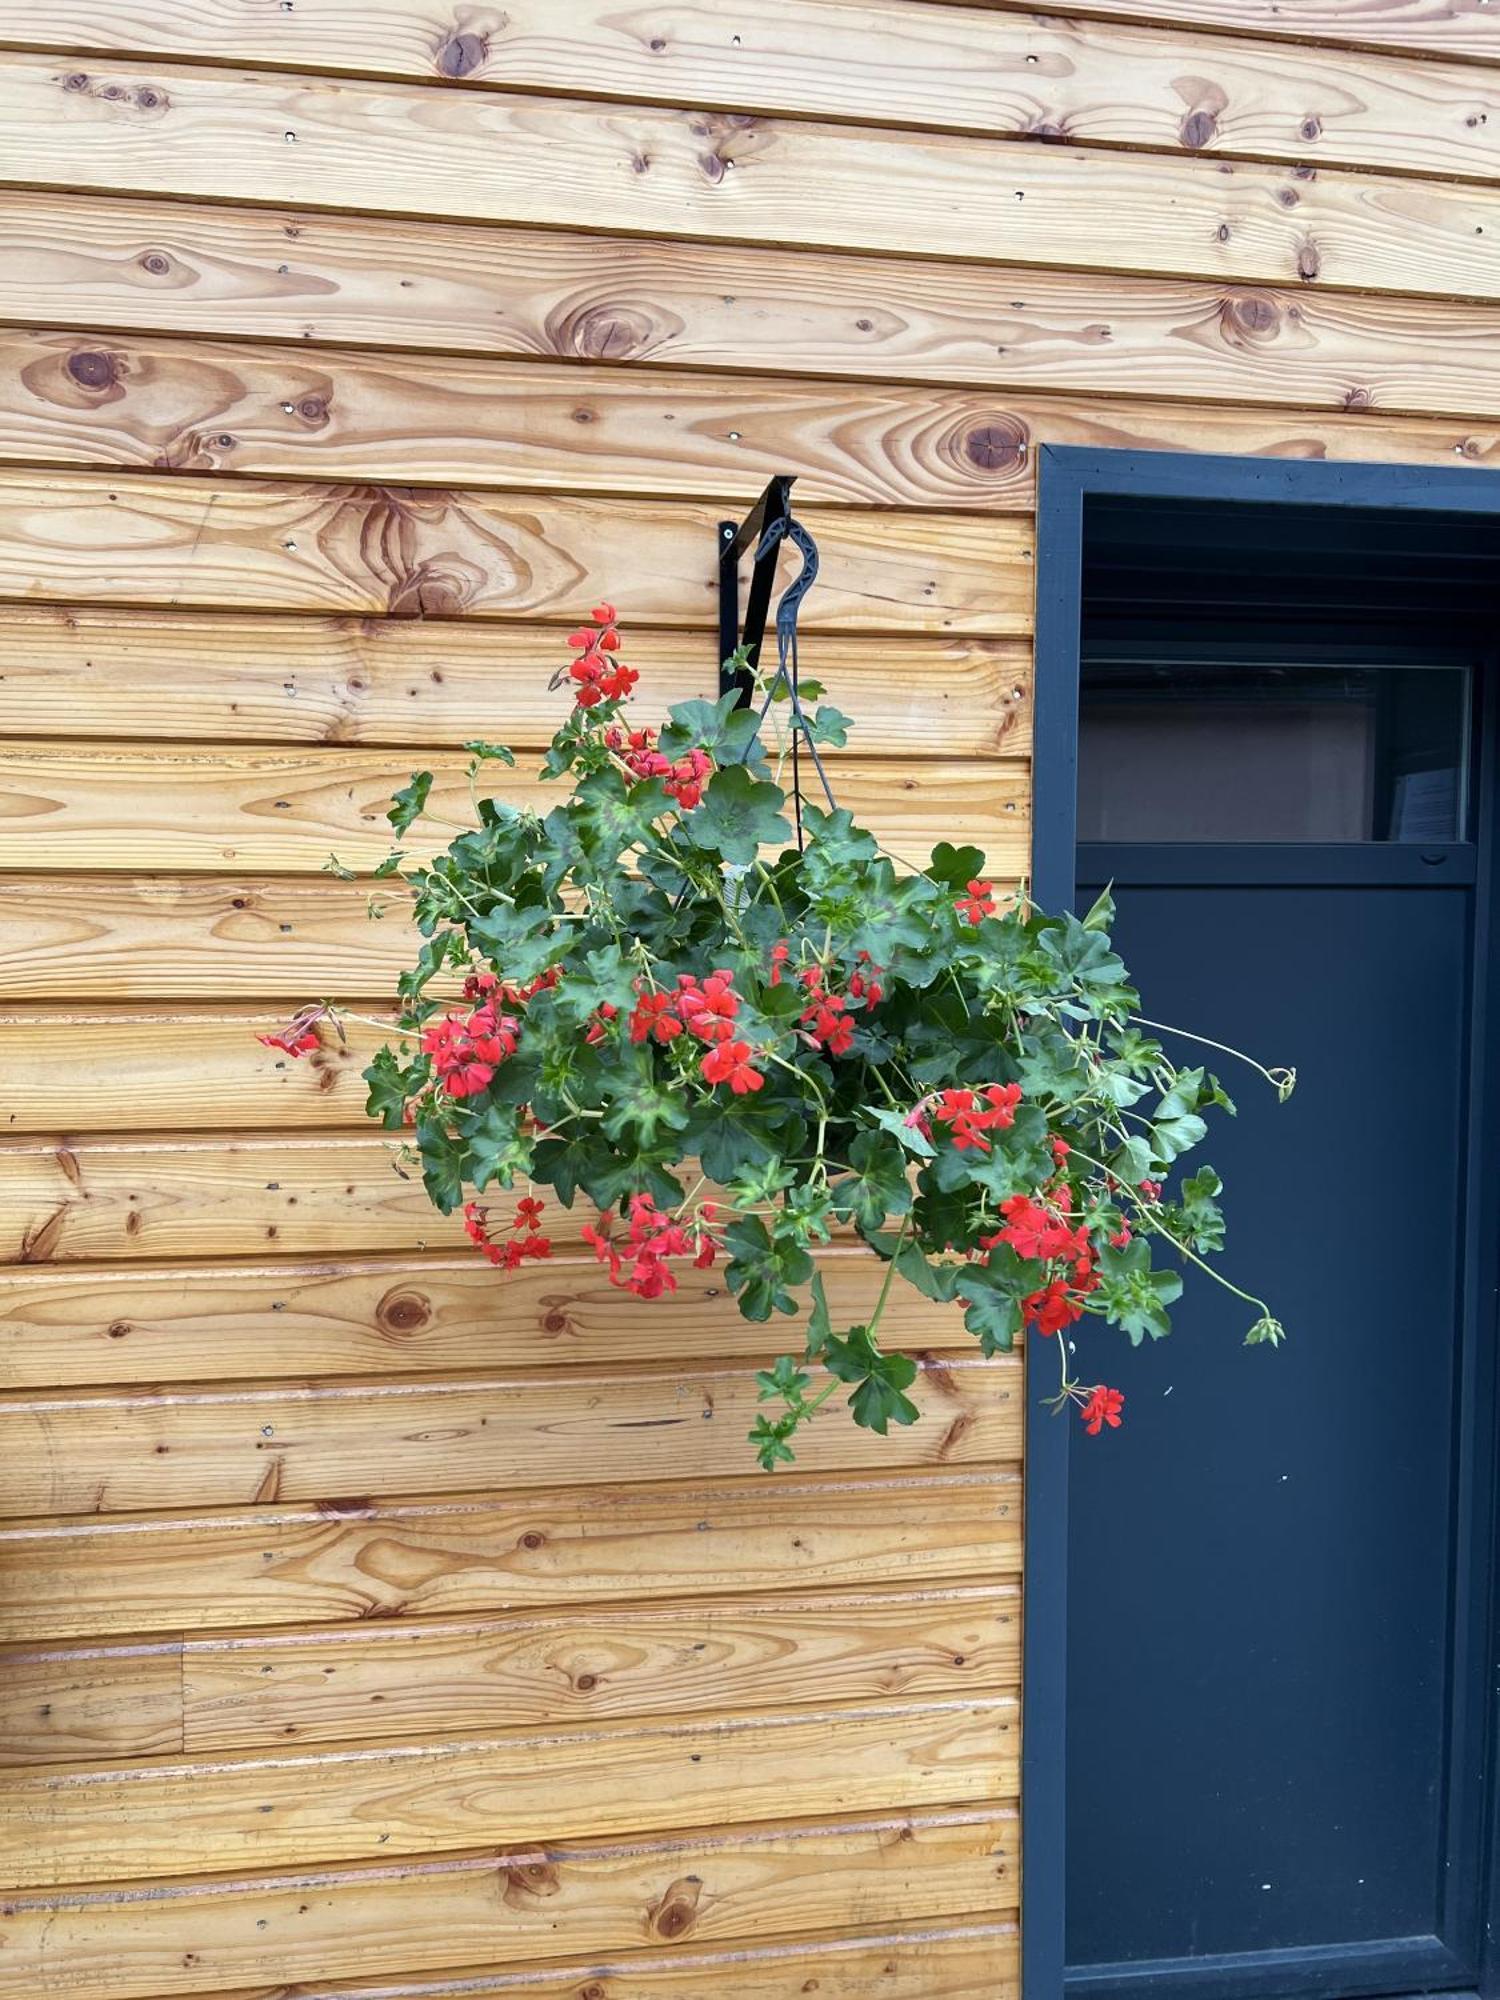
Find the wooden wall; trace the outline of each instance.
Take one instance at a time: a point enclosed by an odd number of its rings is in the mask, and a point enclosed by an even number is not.
[[[375,861],[385,794],[419,760],[450,782],[474,733],[536,746],[556,714],[542,685],[568,623],[600,593],[627,609],[648,704],[713,684],[712,523],[789,469],[825,562],[807,613],[809,660],[862,726],[838,782],[895,845],[975,838],[1013,875],[1025,865],[1034,448],[1045,441],[1488,465],[1500,443],[1500,7],[1446,0],[1090,0],[1063,20],[981,0],[507,0],[0,0],[0,1369],[7,1443],[0,1459],[0,1997],[530,1994],[536,2000],[1004,2000],[1015,1994],[1021,1362],[976,1363],[946,1314],[909,1307],[928,1417],[890,1442],[820,1426],[794,1476],[753,1474],[742,1441],[766,1344],[704,1274],[654,1310],[609,1294],[581,1254],[498,1281],[392,1166],[360,1115],[363,1044],[289,1067],[252,1036],[308,996],[382,1003],[409,938],[323,860]],[[871,1274],[845,1249],[826,1259],[836,1299],[856,1311]]]

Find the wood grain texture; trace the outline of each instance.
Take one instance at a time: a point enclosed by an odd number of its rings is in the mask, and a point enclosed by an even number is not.
[[[373,204],[394,213],[679,237],[1037,264],[1487,298],[1500,297],[1500,190],[1399,177],[1055,146],[1007,147],[991,139],[760,119],[746,114],[604,105],[574,100],[108,61],[99,68],[18,53],[0,70],[0,181],[15,185],[241,200],[360,210]]]
[[[173,876],[77,877],[0,876],[0,1000],[31,1001],[67,994],[77,1006],[120,999],[140,1002],[276,998],[292,1010],[316,994],[385,1004],[418,941],[396,901],[379,903],[383,918],[369,920],[369,884],[327,880]]]
[[[591,95],[1024,138],[1040,137],[1194,152],[1316,160],[1447,175],[1500,174],[1500,124],[1500,88],[1490,73],[1457,64],[1267,48],[1252,40],[1200,39],[1185,52],[1180,30],[873,0],[765,0],[731,37],[711,2],[621,8],[607,0],[540,0],[462,15],[442,0],[328,0],[282,12],[241,0],[120,5],[118,0],[73,0],[41,16],[23,0],[2,0],[0,41],[72,55],[160,57],[506,89],[575,92],[583,80]]]
[[[384,919],[371,921],[369,884],[319,880],[187,877],[69,878],[33,875],[0,877],[0,992],[5,998],[46,1001],[64,993],[78,1005],[119,998],[144,1000],[277,998],[295,1009],[311,994],[387,1000],[420,938],[403,915],[403,902],[383,903]]]
[[[0,735],[12,737],[457,747],[500,732],[517,749],[542,749],[569,709],[569,694],[546,684],[566,650],[561,632],[517,630],[487,622],[272,616],[0,605]],[[808,643],[803,664],[856,719],[849,755],[1025,755],[1030,738],[1030,648],[1027,640],[892,635],[874,641],[824,633]],[[636,707],[655,718],[676,702],[717,692],[717,634],[627,628],[629,658],[641,675]]]
[[[0,1767],[347,1741],[390,1736],[458,1735],[628,1717],[683,1715],[921,1695],[1016,1692],[1019,1596],[1012,1585],[926,1592],[723,1600],[686,1605],[281,1633],[252,1637],[216,1635],[144,1644],[0,1648]]]
[[[774,1480],[621,1488],[578,1485],[515,1496],[327,1501],[185,1515],[23,1523],[0,1527],[1,1636],[14,1641],[462,1614],[749,1592],[989,1581],[1018,1574],[1021,1556],[1021,1485],[1014,1470],[902,1474],[889,1470],[877,1477],[811,1480],[781,1473]]]
[[[345,868],[367,873],[388,857],[394,842],[387,815],[393,792],[410,776],[410,761],[388,751],[326,747],[284,749],[59,745],[0,741],[0,868],[25,869],[42,850],[55,870],[321,873],[333,854]],[[851,761],[835,751],[824,759],[837,797],[892,852],[919,868],[940,840],[973,841],[1005,877],[1023,873],[1030,852],[1029,779],[1025,763],[1007,759]],[[427,861],[474,819],[464,752],[439,751],[420,760],[435,775],[428,813],[399,844],[414,863]],[[541,816],[558,803],[558,788],[522,769],[482,783],[482,791]]]
[[[762,1359],[772,1333],[727,1309],[722,1270],[683,1270],[676,1292],[648,1305],[608,1286],[592,1256],[566,1254],[501,1275],[470,1254],[356,1262],[31,1268],[0,1270],[0,1386],[23,1388],[472,1371],[487,1365],[533,1368],[700,1357]],[[833,1316],[841,1324],[866,1323],[885,1267],[864,1247],[820,1250],[818,1261]],[[973,1351],[961,1314],[912,1292],[887,1307],[900,1341],[917,1349]]]
[[[1492,357],[1500,323],[1490,306],[1338,293],[1303,283],[1287,287],[932,262],[756,246],[753,250],[626,238],[127,200],[15,190],[0,193],[0,317],[138,332],[254,336],[298,342],[818,376],[1195,399],[1282,407],[1495,416],[1498,400]]]
[[[377,1985],[336,1982],[297,1986],[298,2000],[468,2000],[471,1996],[534,2000],[700,2000],[706,1992],[731,2000],[797,2000],[813,1991],[831,2000],[1020,2000],[1017,1926],[1004,1920],[951,1923],[935,1927],[792,1939],[704,1952],[639,1953],[531,1967],[468,1966],[438,1979],[381,1979]],[[190,2000],[291,2000],[285,1987],[258,1986],[190,1996]]]
[[[285,1013],[276,1009],[81,1010],[54,1007],[0,1012],[0,1061],[4,1064],[6,1087],[0,1122],[7,1132],[115,1132],[264,1126],[278,1130],[358,1126],[368,1093],[360,1072],[382,1044],[395,1039],[394,1023],[384,1036],[364,1018],[345,1020],[342,1035],[326,1020],[318,1024],[319,1050],[297,1060],[262,1045],[258,1038],[285,1025]]]
[[[390,359],[341,350],[292,353],[281,347],[0,329],[0,461],[212,474],[230,472],[380,482],[397,470],[407,484],[704,498],[723,511],[743,511],[778,471],[799,477],[799,503],[1015,509],[1024,469],[983,447],[995,411],[984,391],[913,391],[868,384],[813,387],[742,375],[727,381],[716,375],[411,355]]]
[[[1188,28],[1230,30],[1286,41],[1326,43],[1337,47],[1404,50],[1419,54],[1454,57],[1490,62],[1500,60],[1500,32],[1485,0],[1298,0],[1294,11],[1275,0],[1080,0],[1070,11],[1097,19],[1148,19],[1155,24]],[[1025,0],[957,0],[957,4],[984,9],[1025,7]]]
[[[1475,455],[1470,425],[1500,409],[1489,353],[1500,326],[1493,309],[1413,300],[1299,300],[1282,290],[1225,287],[1181,297],[1129,280],[1116,300],[1084,292],[1077,277],[1013,273],[1011,294],[984,330],[985,374],[1015,376],[1016,389],[953,392],[681,373],[663,366],[605,368],[318,351],[316,361],[272,347],[117,340],[105,333],[0,333],[0,460],[147,472],[175,464],[206,478],[232,474],[380,476],[395,464],[412,480],[478,482],[471,490],[402,488],[407,561],[427,559],[422,539],[456,518],[463,557],[476,560],[499,531],[475,493],[489,487],[749,498],[775,469],[797,474],[810,501],[1011,512],[1031,507],[1035,443],[1122,441],[1147,448],[1436,459]],[[490,611],[489,592],[450,552],[418,586],[424,609]],[[368,551],[348,548],[348,522],[317,515],[316,547],[343,584],[357,579]],[[382,546],[374,576],[399,612],[413,611]],[[1203,410],[1155,398],[1195,392],[1254,405]],[[1386,415],[1386,407],[1456,409],[1457,420]],[[1314,405],[1307,413],[1263,409],[1265,402]],[[363,489],[366,505],[383,504],[381,489]],[[280,543],[302,547],[294,521]],[[1383,319],[1375,340],[1359,321]],[[1143,390],[1152,401],[1104,393]],[[1019,357],[1008,372],[995,354]]]
[[[483,616],[575,622],[582,610],[629,578],[634,621],[700,629],[716,606],[716,507],[539,496],[517,503],[480,493],[399,487],[346,488],[160,475],[111,480],[97,474],[0,472],[0,506],[9,530],[0,548],[0,598],[252,610],[298,610],[415,617]],[[823,558],[818,591],[808,600],[808,630],[1029,633],[1032,595],[1030,518],[915,513],[808,511],[802,516]]]
[[[916,1701],[683,1721],[603,1723],[584,1728],[199,1759],[128,1761],[12,1772],[6,1781],[8,1811],[0,1824],[0,1882],[22,1888],[196,1871],[205,1873],[378,1856],[387,1844],[396,1853],[429,1853],[487,1843],[641,1832],[743,1819],[996,1802],[1014,1797],[1018,1780],[1014,1698],[979,1696],[956,1702]]]
[[[8,1396],[0,1406],[11,1447],[0,1467],[0,1517],[179,1509],[382,1493],[469,1492],[575,1482],[593,1484],[757,1471],[746,1437],[759,1408],[754,1367],[677,1363],[657,1368],[593,1368],[471,1378],[167,1390],[151,1393],[57,1391]],[[810,1471],[1001,1463],[1019,1457],[1022,1427],[1020,1356],[990,1360],[928,1357],[911,1392],[921,1419],[884,1439],[841,1419],[812,1426],[797,1458]],[[787,1340],[780,1330],[767,1332],[766,1359]]]
[[[560,1945],[590,1956],[642,1948],[688,1955],[770,1935],[834,1929],[877,1916],[888,1923],[982,1916],[1014,1908],[1017,1829],[1013,1811],[996,1807],[719,1829],[707,1833],[528,1845],[254,1877],[154,1883],[149,1898],[92,1889],[7,1896],[0,1994],[18,2000],[66,1994],[73,2000],[151,2000],[254,1980],[279,1983],[411,1974],[498,1960],[522,1965],[555,1957]],[[724,1967],[712,1990],[723,1991]]]

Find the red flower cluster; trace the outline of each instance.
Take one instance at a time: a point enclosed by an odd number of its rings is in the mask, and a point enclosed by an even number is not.
[[[843,995],[826,990],[823,968],[814,962],[798,975],[811,1001],[799,1018],[809,1042],[832,1056],[841,1056],[849,1052],[854,1039],[855,1023],[847,1011],[847,1000]]]
[[[517,1213],[510,1227],[514,1233],[510,1239],[499,1243],[492,1241],[488,1229],[488,1211],[477,1202],[466,1203],[463,1212],[464,1228],[471,1241],[481,1248],[490,1262],[507,1270],[514,1270],[527,1260],[549,1258],[552,1250],[551,1240],[538,1230],[545,1204],[533,1197],[522,1197],[517,1204]]]
[[[653,1039],[662,1044],[667,1044],[685,1031],[685,1024],[676,1010],[678,1003],[677,995],[660,992],[642,992],[631,1014],[629,1024],[630,1039],[634,1044]]]
[[[876,964],[868,952],[861,950],[856,953],[856,966],[850,977],[848,990],[851,997],[872,1008],[880,1002],[883,992],[882,981],[884,968]]]
[[[1055,1335],[1083,1316],[1085,1296],[1098,1287],[1097,1259],[1085,1224],[1073,1225],[1068,1214],[1069,1198],[1066,1188],[1055,1193],[1055,1207],[1025,1195],[1016,1195],[1000,1203],[1005,1221],[996,1233],[981,1240],[981,1249],[991,1250],[1003,1243],[1027,1260],[1069,1265],[1068,1274],[1055,1277],[1021,1302],[1024,1321],[1043,1335]]]
[[[735,1095],[761,1090],[765,1077],[754,1065],[754,1051],[750,1043],[736,1037],[734,1022],[741,1008],[741,998],[733,989],[733,972],[717,969],[700,983],[690,975],[680,975],[674,1003],[676,1015],[697,1039],[709,1044],[701,1063],[702,1078],[712,1085],[727,1082]]]
[[[710,1229],[716,1212],[714,1204],[703,1204],[696,1222],[690,1225],[670,1213],[661,1211],[650,1194],[637,1194],[631,1198],[625,1217],[626,1233],[623,1238],[615,1233],[615,1219],[609,1210],[601,1211],[597,1224],[584,1224],[581,1234],[607,1269],[610,1283],[644,1298],[653,1299],[676,1290],[678,1282],[667,1260],[690,1255],[696,1269],[711,1265],[720,1246]]]
[[[420,1047],[432,1060],[436,1076],[451,1097],[473,1096],[488,1087],[498,1066],[517,1050],[521,1023],[513,1016],[499,1013],[500,997],[497,983],[490,996],[467,1013],[455,1009],[423,1030]]]
[[[1090,1435],[1099,1435],[1105,1425],[1115,1429],[1121,1426],[1121,1414],[1124,1398],[1122,1392],[1101,1384],[1093,1387],[1086,1401],[1081,1404],[1080,1415]]]
[[[955,908],[969,923],[977,925],[986,917],[994,915],[997,907],[994,897],[992,883],[982,880],[970,880],[966,886],[966,895],[955,899]]]
[[[992,1150],[986,1132],[993,1128],[1011,1128],[1022,1094],[1019,1084],[985,1086],[978,1091],[962,1087],[942,1090],[920,1101],[904,1122],[931,1139],[934,1122],[948,1127],[956,1150]]]
[[[675,762],[655,747],[655,732],[649,729],[632,730],[628,734],[615,726],[605,731],[605,743],[639,779],[661,778],[666,791],[686,811],[700,803],[704,786],[714,769],[712,756],[696,746]]]
[[[628,697],[639,675],[616,657],[620,643],[614,604],[603,603],[593,607],[591,614],[595,624],[569,633],[567,642],[577,655],[568,670],[569,677],[577,684],[575,699],[579,707],[589,708],[605,700],[620,700]]]

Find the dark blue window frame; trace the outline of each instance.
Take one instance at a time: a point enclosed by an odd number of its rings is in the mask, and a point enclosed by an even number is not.
[[[1073,899],[1085,504],[1090,497],[1238,503],[1474,515],[1500,520],[1500,481],[1478,469],[1328,463],[1046,446],[1039,448],[1034,693],[1033,889],[1043,907],[1062,908]],[[1059,2000],[1064,1991],[1066,1830],[1065,1801],[1069,1430],[1029,1393],[1026,1420],[1026,1537],[1022,1791],[1022,2000]],[[1500,1696],[1478,1730],[1485,1744],[1488,1838],[1480,1895],[1485,1911],[1485,1959],[1478,1988],[1452,2000],[1496,2000],[1500,1986],[1500,1840],[1494,1772]],[[1494,1518],[1496,1440],[1486,1450],[1466,1455],[1459,1498],[1467,1519]],[[1492,1139],[1500,1128],[1500,1060],[1481,1065],[1476,1054],[1469,1109],[1471,1129]],[[1499,986],[1492,885],[1484,884],[1476,908],[1475,957],[1492,1002]],[[1486,1560],[1484,1602],[1473,1606],[1465,1646],[1493,1664],[1497,1623],[1492,1562]],[[1474,1175],[1469,1206],[1495,1214],[1497,1186],[1492,1145],[1483,1187]],[[1408,1971],[1392,1952],[1389,1991],[1399,1995],[1405,1982],[1419,1991],[1424,1970],[1417,1952]],[[1491,1407],[1495,1396],[1493,1357],[1480,1357]],[[1480,1343],[1466,1342],[1472,1368]]]

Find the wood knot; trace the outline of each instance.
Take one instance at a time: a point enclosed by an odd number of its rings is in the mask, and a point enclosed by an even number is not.
[[[678,326],[664,325],[659,329],[647,312],[616,304],[599,304],[549,319],[548,333],[552,350],[560,356],[599,361],[634,359],[650,352],[660,338],[681,330]]]
[[[575,1679],[574,1686],[577,1691],[588,1693],[593,1691],[598,1686],[598,1678],[595,1674],[586,1672],[578,1675]]]
[[[472,32],[458,32],[449,36],[435,52],[434,63],[439,74],[451,79],[461,79],[471,75],[485,62],[489,53],[488,40],[485,35]]]
[[[1365,411],[1372,408],[1374,399],[1370,389],[1357,385],[1347,390],[1342,399],[1342,406],[1347,413]]]
[[[1228,340],[1236,345],[1246,340],[1263,341],[1275,338],[1281,328],[1281,312],[1273,299],[1259,293],[1238,293],[1225,297],[1221,309],[1221,329]]]
[[[294,405],[295,416],[309,428],[321,428],[327,424],[329,416],[328,397],[318,394],[313,394],[300,398]]]
[[[541,1549],[545,1544],[545,1536],[537,1531],[527,1531],[520,1536],[519,1541],[520,1547],[531,1552]]]
[[[1302,140],[1309,143],[1316,141],[1321,137],[1323,128],[1320,119],[1314,115],[1309,115],[1301,123],[1299,127],[1299,135]]]
[[[586,1985],[579,1989],[578,2000],[608,2000],[607,1988],[597,1981],[591,1980]]]
[[[107,1335],[110,1339],[115,1340],[126,1338],[132,1330],[129,1321],[116,1320],[110,1323],[107,1329]]]
[[[1211,144],[1217,135],[1218,125],[1217,115],[1211,110],[1199,109],[1186,114],[1180,127],[1180,140],[1184,148],[1191,151],[1199,151]]]
[[[726,169],[725,163],[721,156],[713,151],[698,155],[698,164],[706,179],[711,183],[719,183],[724,177]]]
[[[116,386],[118,379],[118,366],[113,356],[101,350],[81,350],[69,355],[66,365],[67,373],[80,386],[92,391],[104,391]]]
[[[562,1886],[558,1869],[553,1863],[533,1857],[502,1860],[501,1870],[505,1883],[503,1899],[512,1909],[523,1909],[536,1900],[545,1900],[559,1893]]]
[[[139,260],[140,267],[150,275],[160,277],[170,275],[172,265],[170,257],[165,253],[158,250],[144,252]]]
[[[1305,282],[1311,282],[1319,276],[1321,265],[1321,256],[1315,244],[1308,240],[1299,249],[1297,257],[1297,276]]]
[[[649,1927],[658,1936],[669,1941],[675,1941],[689,1934],[695,1926],[702,1889],[701,1877],[686,1876],[672,1883],[649,1914]]]
[[[1026,463],[1029,447],[1029,432],[1018,418],[1004,417],[986,422],[969,430],[963,440],[963,454],[972,466],[985,472],[1017,470]]]
[[[404,1335],[419,1331],[429,1324],[432,1316],[430,1300],[418,1291],[396,1289],[386,1293],[377,1304],[375,1318],[382,1331]]]
[[[1290,187],[1277,188],[1275,197],[1277,201],[1283,208],[1290,209],[1298,205],[1300,201],[1300,195],[1297,189]]]

